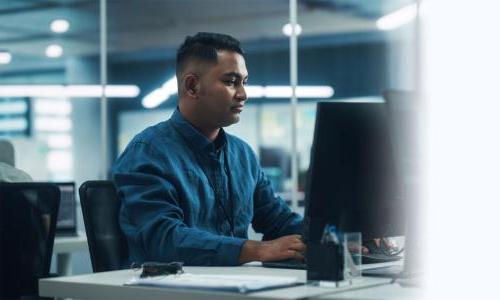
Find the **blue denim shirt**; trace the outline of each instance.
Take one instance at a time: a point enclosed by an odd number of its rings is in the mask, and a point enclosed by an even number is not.
[[[158,261],[182,261],[187,265],[237,265],[242,244],[248,239],[247,232],[251,222],[256,232],[264,233],[264,240],[274,239],[287,234],[302,233],[302,217],[290,211],[285,202],[274,194],[270,182],[261,169],[253,152],[245,142],[221,130],[216,141],[212,142],[197,130],[176,110],[169,120],[148,128],[133,138],[113,167],[113,179],[122,200],[120,224],[128,242],[131,262]]]

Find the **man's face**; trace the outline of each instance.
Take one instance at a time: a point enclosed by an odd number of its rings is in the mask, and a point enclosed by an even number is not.
[[[208,124],[210,124],[216,128],[228,126],[238,122],[240,118],[239,114],[242,112],[247,97],[244,87],[248,78],[248,74],[243,56],[235,52],[227,51],[218,51],[218,60],[216,64],[209,67],[200,77],[199,107]]]

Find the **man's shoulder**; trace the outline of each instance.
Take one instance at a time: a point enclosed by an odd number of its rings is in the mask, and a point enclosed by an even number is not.
[[[169,120],[148,127],[133,137],[124,150],[115,162],[114,167],[115,171],[120,166],[127,165],[131,162],[141,162],[153,160],[160,161],[165,164],[170,160],[175,160],[177,156],[183,151],[178,147],[182,147],[179,142],[180,139],[178,134],[172,126]]]
[[[157,141],[159,137],[163,137],[168,138],[171,134],[171,126],[167,120],[148,127],[143,130],[139,133],[132,139],[131,143],[137,143],[150,144],[154,142],[152,141]]]
[[[134,152],[138,149],[143,149],[143,151],[151,152],[156,153],[164,153],[166,148],[172,150],[178,146],[179,142],[179,136],[171,124],[170,120],[167,120],[148,127],[133,137],[127,146],[126,151],[131,152],[130,151]]]

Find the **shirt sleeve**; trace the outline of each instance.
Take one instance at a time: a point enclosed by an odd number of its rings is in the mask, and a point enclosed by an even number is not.
[[[187,226],[183,221],[184,215],[175,184],[174,172],[165,170],[164,162],[148,144],[136,143],[129,148],[117,162],[113,170],[113,178],[122,200],[122,210],[120,218],[120,225],[127,238],[131,254],[136,253],[136,260],[138,256],[144,261],[148,260],[168,262],[173,261],[181,261],[188,265],[238,265],[240,252],[244,239],[222,236]]]
[[[292,212],[284,200],[277,196],[276,197],[270,181],[263,171],[259,168],[258,179],[254,196],[254,212],[253,227],[256,232],[264,233],[263,240],[270,240],[278,238],[282,236],[293,234],[302,234],[303,230],[303,218],[299,214]]]

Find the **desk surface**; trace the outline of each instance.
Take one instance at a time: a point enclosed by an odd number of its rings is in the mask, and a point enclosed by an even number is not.
[[[354,299],[359,296],[368,299],[378,298],[373,292],[381,293],[381,295],[389,295],[393,292],[402,289],[396,284],[389,284],[389,279],[371,278],[362,278],[353,286],[346,286],[338,288],[332,288],[317,286],[300,286],[253,293],[244,295],[235,293],[204,291],[192,291],[179,289],[132,286],[123,286],[123,284],[131,278],[140,274],[131,270],[124,270],[120,271],[106,272],[93,274],[45,279],[40,280],[39,285],[40,296],[51,297],[63,297],[89,299],[164,299],[168,298],[184,300],[191,299],[220,299],[224,300],[235,299],[302,299],[306,298],[317,299],[336,299],[337,295],[341,299]],[[296,276],[300,281],[305,282],[306,272],[301,270],[271,269],[253,265],[247,265],[238,267],[185,267],[185,272],[199,274],[223,274],[279,276]],[[415,299],[410,296],[419,293],[408,291],[402,299]],[[361,292],[365,289],[367,293]]]

